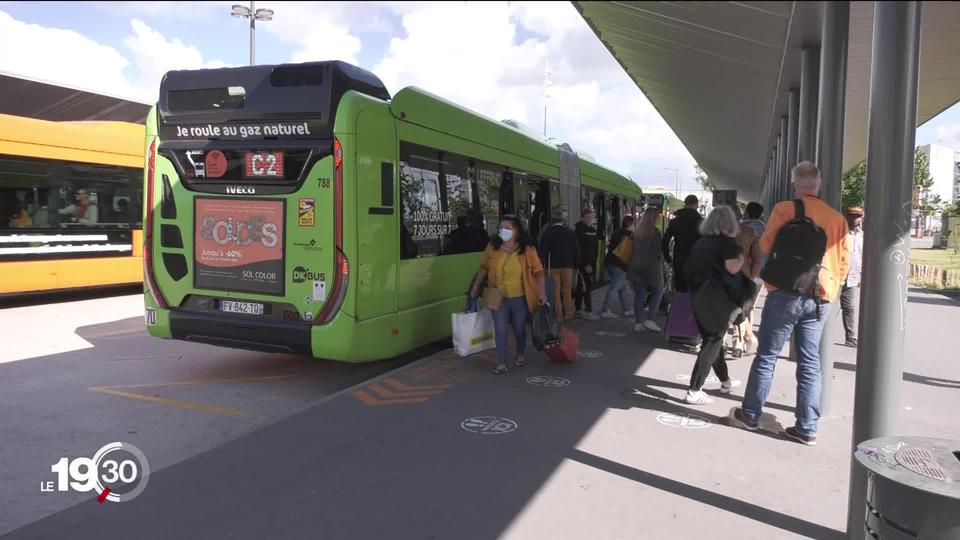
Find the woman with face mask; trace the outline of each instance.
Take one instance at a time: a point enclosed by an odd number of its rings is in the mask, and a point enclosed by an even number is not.
[[[514,216],[503,216],[498,233],[492,237],[484,252],[478,272],[470,292],[472,297],[478,297],[485,281],[488,288],[499,289],[501,299],[499,307],[494,310],[495,339],[499,364],[493,373],[501,374],[507,371],[508,353],[507,346],[508,328],[512,327],[515,335],[517,355],[514,361],[517,367],[523,366],[526,341],[526,322],[529,314],[539,306],[547,305],[544,270],[536,249],[528,244],[528,239],[518,218]]]

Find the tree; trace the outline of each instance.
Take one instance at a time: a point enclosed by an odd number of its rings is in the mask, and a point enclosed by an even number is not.
[[[706,174],[698,164],[694,168],[694,180],[699,184],[706,190],[713,190],[716,186],[711,182]]]
[[[948,205],[943,209],[943,213],[949,216],[960,216],[960,200],[958,200]]]
[[[938,196],[930,197],[927,193],[933,184],[929,169],[929,160],[926,154],[918,148],[915,152],[914,159],[914,205],[922,215],[931,215],[937,211],[939,200]],[[845,173],[842,180],[842,204],[844,208],[856,206],[865,207],[866,169],[865,161],[856,166]],[[921,213],[924,211],[931,212],[926,214]]]
[[[866,169],[865,162],[862,162],[848,171],[843,175],[841,192],[842,194],[842,208],[859,207],[864,207]]]

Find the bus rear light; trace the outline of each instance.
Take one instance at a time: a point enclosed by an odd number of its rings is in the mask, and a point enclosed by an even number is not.
[[[167,309],[168,305],[156,282],[153,270],[153,233],[154,229],[155,185],[156,143],[156,138],[151,142],[148,152],[147,161],[146,212],[144,228],[144,247],[143,251],[144,275],[147,289],[156,304],[163,309]]]
[[[314,325],[321,325],[329,323],[342,306],[348,286],[349,274],[349,262],[343,251],[343,155],[341,143],[335,137],[334,142],[334,163],[335,167],[334,176],[334,237],[336,248],[334,266],[334,280],[328,300],[314,320]]]
[[[341,169],[343,159],[342,154],[342,148],[341,144],[338,139],[334,139],[334,161],[335,169]]]
[[[345,298],[349,280],[349,261],[338,247],[336,254],[335,268],[339,271],[335,275],[333,284],[329,299],[318,314],[314,321],[314,325],[323,325],[329,323],[341,308]]]

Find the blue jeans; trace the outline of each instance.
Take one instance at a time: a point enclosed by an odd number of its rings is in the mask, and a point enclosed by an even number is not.
[[[526,323],[529,310],[525,297],[516,297],[514,298],[504,298],[499,309],[493,312],[495,329],[495,342],[499,361],[503,364],[507,364],[508,346],[508,327],[513,326],[516,341],[518,354],[523,354],[526,346]]]
[[[611,302],[615,295],[619,294],[622,310],[627,311],[630,305],[628,295],[626,288],[626,281],[627,273],[622,269],[615,266],[610,266],[605,271],[605,276],[610,282],[602,304],[601,311],[608,311]]]
[[[820,403],[822,386],[820,360],[819,342],[830,308],[828,303],[822,302],[818,321],[816,301],[810,298],[775,291],[768,294],[762,311],[760,328],[757,334],[758,347],[757,354],[752,364],[743,402],[743,414],[750,422],[758,422],[771,387],[778,356],[791,334],[795,333],[797,360],[796,377],[797,381],[796,430],[808,435],[816,435],[820,411]]]
[[[634,281],[634,292],[635,294],[634,301],[635,323],[641,323],[647,320],[654,320],[659,308],[664,291],[663,287],[657,287],[649,286]],[[644,304],[648,292],[652,293],[650,299],[648,306],[648,313],[644,317]]]

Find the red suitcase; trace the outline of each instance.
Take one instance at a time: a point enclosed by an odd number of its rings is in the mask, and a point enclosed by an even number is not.
[[[579,340],[578,335],[568,328],[564,327],[562,331],[564,339],[562,343],[558,346],[546,349],[546,353],[551,360],[555,362],[576,362],[578,358]]]

